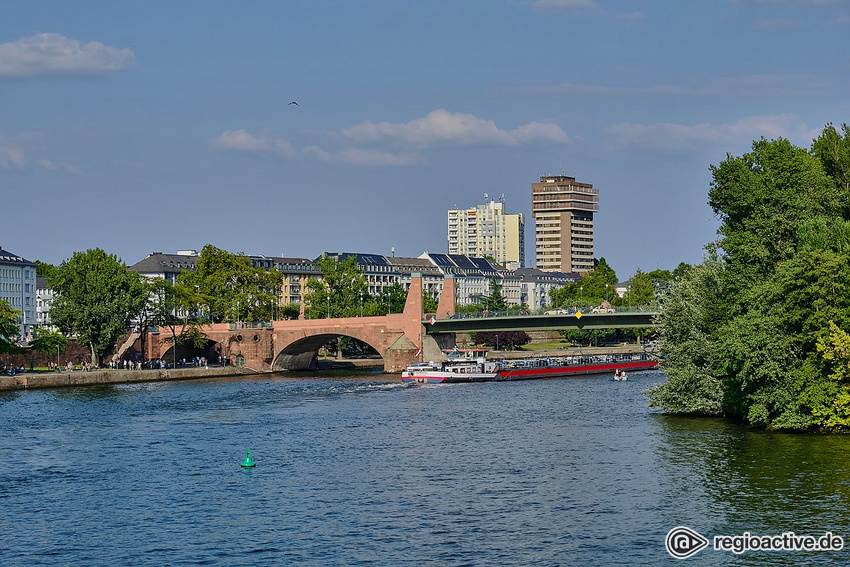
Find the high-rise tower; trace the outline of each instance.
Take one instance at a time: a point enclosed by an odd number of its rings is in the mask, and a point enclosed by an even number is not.
[[[535,249],[536,267],[542,271],[573,272],[583,272],[593,269],[594,251],[594,213],[598,211],[598,191],[590,184],[576,182],[575,178],[559,175],[546,175],[540,177],[540,183],[532,183],[532,213],[535,223]]]

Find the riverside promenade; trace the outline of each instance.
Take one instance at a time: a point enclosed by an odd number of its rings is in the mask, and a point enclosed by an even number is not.
[[[255,374],[256,372],[247,368],[233,366],[219,367],[204,368],[191,367],[174,369],[126,370],[120,369],[103,369],[91,371],[39,372],[22,373],[11,376],[0,376],[0,391],[7,391],[96,385],[185,380]]]

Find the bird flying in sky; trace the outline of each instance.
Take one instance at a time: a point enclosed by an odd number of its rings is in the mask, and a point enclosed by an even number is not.
[[[291,101],[293,102],[289,102],[288,105],[292,105],[299,106],[299,104],[295,101]]]

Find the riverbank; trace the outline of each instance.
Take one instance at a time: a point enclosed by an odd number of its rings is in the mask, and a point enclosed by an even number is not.
[[[64,372],[24,373],[11,376],[0,376],[0,391],[55,388],[77,386],[182,380],[255,374],[256,372],[246,368],[231,366],[226,367],[163,369],[139,370],[120,370],[108,369],[85,372],[81,371]]]
[[[256,374],[259,372],[242,367],[229,366],[223,367],[138,370],[118,370],[108,369],[92,371],[52,372],[27,372],[11,376],[0,376],[0,391],[7,391],[97,385],[198,379]],[[493,359],[515,359],[535,357],[638,353],[643,351],[634,345],[607,347],[573,347],[554,350],[540,350],[488,351],[487,357]],[[382,358],[319,358],[317,370],[350,370],[380,367],[384,364]],[[299,375],[294,371],[291,375]]]

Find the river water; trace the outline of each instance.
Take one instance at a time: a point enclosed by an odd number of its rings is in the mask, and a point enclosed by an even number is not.
[[[752,534],[850,535],[850,437],[756,433],[721,420],[674,418],[649,410],[643,391],[664,378],[658,371],[631,374],[629,382],[613,382],[606,376],[505,383],[401,386],[397,378],[379,375],[341,378],[272,376],[0,393],[0,565],[602,565],[694,564],[705,565],[847,564],[849,548],[838,552],[751,551],[740,555],[707,547],[688,560],[674,560],[664,548],[668,530],[682,524],[705,536]],[[248,446],[258,466],[251,471],[239,467]]]

